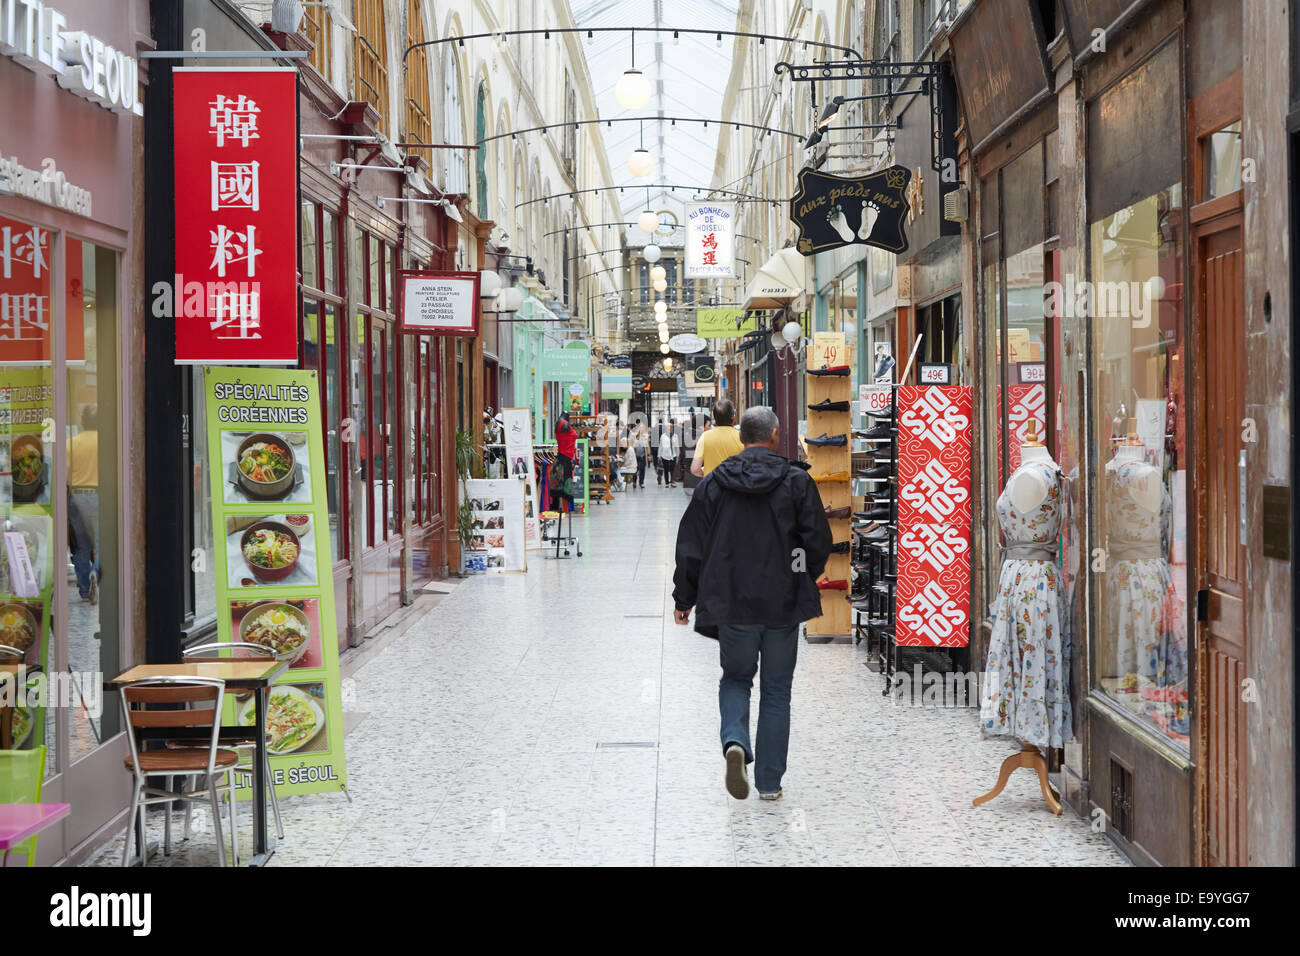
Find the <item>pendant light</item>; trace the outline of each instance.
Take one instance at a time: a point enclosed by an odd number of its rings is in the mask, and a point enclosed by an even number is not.
[[[667,328],[662,326],[658,328],[659,341],[662,343],[666,343],[669,337]]]
[[[645,262],[652,264],[658,262],[662,254],[660,247],[657,244],[651,243],[642,248],[642,257]]]
[[[660,346],[661,353],[667,355],[670,351],[669,345],[663,342]],[[667,365],[664,367],[668,367]]]
[[[657,228],[659,223],[658,216],[648,208],[640,214],[637,220],[637,227],[648,234],[653,234]]]
[[[667,313],[668,307],[665,301],[660,300],[655,302],[653,308],[658,315],[663,316]]]
[[[802,328],[799,322],[792,320],[785,324],[781,332],[782,336],[788,342],[792,343],[796,342],[800,339],[802,332]]]
[[[657,279],[653,281],[653,289],[657,292],[664,292],[667,287],[666,279]]]
[[[663,365],[665,370],[671,370],[673,365],[671,357],[663,359]]]
[[[642,147],[635,150],[628,159],[627,168],[634,177],[641,178],[650,176],[654,171],[654,162],[649,152]]]
[[[628,109],[638,109],[645,106],[649,102],[652,92],[651,86],[643,72],[635,68],[635,30],[632,30],[632,51],[630,68],[622,74],[616,85],[615,96],[620,105]]]
[[[666,279],[666,269],[661,265],[654,265],[650,271],[650,278],[655,281],[663,280]]]

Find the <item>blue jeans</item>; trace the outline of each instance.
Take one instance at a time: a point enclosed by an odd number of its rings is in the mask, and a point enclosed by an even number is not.
[[[96,545],[98,518],[98,491],[90,489],[71,490],[69,504],[70,511],[69,520],[73,533],[72,556],[79,592],[83,597],[89,593],[91,571],[100,571]]]
[[[755,762],[754,784],[761,793],[773,793],[779,790],[786,767],[790,722],[791,691],[798,650],[798,626],[768,627],[757,625],[721,625],[719,629],[720,660],[723,672],[719,685],[719,704],[721,719],[721,740],[724,751],[733,742],[744,748],[747,762]],[[760,654],[762,659],[756,753],[750,744],[749,719],[750,694],[755,674],[759,671]]]

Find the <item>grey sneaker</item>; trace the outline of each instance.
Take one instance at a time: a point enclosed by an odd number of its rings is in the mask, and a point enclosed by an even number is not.
[[[99,597],[99,575],[97,571],[91,570],[89,577],[89,585],[88,600],[91,605],[97,605]]]
[[[780,799],[782,795],[782,790],[778,789],[777,791],[770,793],[759,792],[759,796],[761,800],[774,801]]]
[[[726,771],[726,789],[731,796],[739,801],[747,798],[749,793],[749,786],[744,749],[737,744],[731,744],[725,749]]]

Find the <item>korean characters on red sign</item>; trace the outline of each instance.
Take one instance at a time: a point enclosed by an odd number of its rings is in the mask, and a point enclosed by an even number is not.
[[[296,89],[293,69],[176,69],[175,73],[176,255],[175,306],[178,362],[257,362],[287,364],[297,361],[297,210]]]
[[[969,643],[970,532],[971,528],[971,392],[967,386],[900,386],[899,390],[898,513],[898,560],[896,642],[901,645],[960,647]]]
[[[0,366],[20,366],[49,364],[53,358],[52,336],[54,282],[51,234],[48,229],[0,216]],[[84,361],[84,303],[82,241],[65,236],[61,282],[64,288],[65,322],[65,361],[72,363]]]

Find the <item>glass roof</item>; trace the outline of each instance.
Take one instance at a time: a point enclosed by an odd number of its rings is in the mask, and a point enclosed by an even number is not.
[[[735,37],[694,34],[682,34],[675,40],[672,29],[735,30],[739,4],[730,0],[585,0],[571,4],[574,23],[579,28],[626,27],[630,30],[580,36],[601,120],[641,116],[654,117],[646,123],[618,122],[601,128],[615,184],[630,187],[618,198],[627,221],[634,221],[647,204],[646,184],[670,184],[707,189],[711,181],[717,149],[717,128],[696,123],[672,125],[671,117],[719,118],[730,72]],[[630,28],[635,28],[635,63],[652,85],[651,101],[637,111],[624,108],[615,97],[616,84],[624,71],[632,68],[633,38]],[[653,210],[668,208],[681,219],[681,204],[692,197],[689,190],[651,189],[649,200]],[[655,161],[655,171],[648,177],[639,180],[628,171],[627,158],[643,143]],[[663,33],[641,29],[656,27],[667,28]]]

